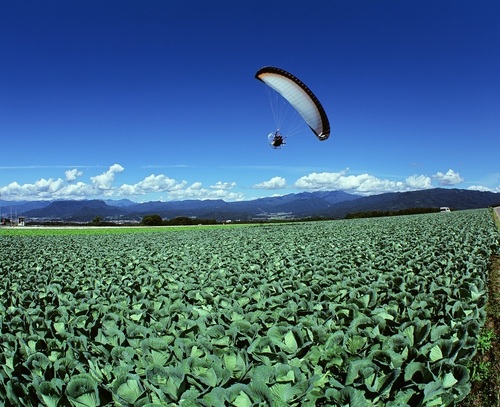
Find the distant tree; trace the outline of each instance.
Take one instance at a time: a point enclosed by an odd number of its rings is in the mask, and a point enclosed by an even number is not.
[[[163,220],[160,215],[154,214],[152,215],[148,215],[144,216],[142,220],[142,224],[146,226],[159,226],[163,225]]]
[[[168,220],[167,223],[169,225],[190,225],[194,224],[192,219],[188,217],[176,217],[176,218]]]
[[[173,226],[178,225],[208,225],[215,224],[217,223],[215,219],[200,219],[196,218],[184,217],[180,216],[182,217],[178,217],[164,221],[164,224],[167,225]]]
[[[99,225],[102,223],[102,217],[98,216],[95,216],[92,221],[92,225],[98,226]]]
[[[439,208],[427,207],[429,208],[420,208],[408,208],[399,210],[389,211],[371,211],[350,213],[345,216],[346,219],[364,218],[373,217],[398,216],[403,215],[407,215],[428,213],[439,212]]]

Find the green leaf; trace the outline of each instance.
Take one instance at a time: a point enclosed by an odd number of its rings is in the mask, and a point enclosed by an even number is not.
[[[147,380],[156,386],[166,385],[167,382],[169,377],[167,370],[164,367],[160,366],[155,366],[150,369],[146,369],[146,376]]]
[[[114,346],[122,345],[126,338],[124,332],[119,329],[115,327],[110,327],[105,329],[103,333],[106,337],[108,343]]]
[[[347,368],[347,373],[345,381],[345,385],[349,386],[350,385],[357,381],[358,377],[364,378],[368,376],[374,372],[378,372],[378,368],[370,359],[355,359],[350,362]]]
[[[230,317],[231,321],[237,321],[244,320],[245,318],[245,316],[235,311],[233,311]]]
[[[63,382],[59,379],[53,379],[50,381],[45,381],[40,384],[37,389],[38,397],[42,399],[45,404],[49,407],[57,407],[62,396],[62,388]]]
[[[251,407],[253,404],[250,398],[244,391],[240,391],[237,397],[232,400],[233,405],[236,407]]]
[[[199,358],[204,355],[205,352],[197,347],[196,345],[191,348],[190,354],[189,356],[196,359],[197,358]]]
[[[247,349],[247,352],[255,358],[259,360],[269,360],[269,358],[275,357],[277,352],[275,351],[275,347],[271,338],[267,336],[262,336],[256,338],[250,345]]]
[[[444,336],[449,333],[451,329],[449,326],[445,325],[436,325],[438,326],[433,326],[431,330],[431,341],[434,342],[440,339]]]
[[[226,398],[225,389],[224,389],[220,387],[216,387],[211,391],[203,397],[203,401],[205,402],[207,406],[215,407],[224,406],[225,404]]]
[[[231,354],[224,354],[223,357],[223,361],[224,365],[227,369],[232,371],[236,367],[237,363],[237,354],[233,353]]]
[[[284,338],[284,342],[286,346],[283,350],[288,353],[296,353],[297,349],[298,349],[298,345],[294,335],[292,331],[289,331],[285,334]]]
[[[280,400],[286,403],[293,401],[296,396],[301,393],[300,389],[296,388],[289,383],[277,383],[270,387],[271,393]]]
[[[76,407],[95,407],[100,405],[100,402],[97,393],[88,393],[81,396],[76,399],[69,399],[71,404]]]
[[[265,384],[270,383],[271,379],[272,375],[273,377],[274,370],[272,366],[264,365],[260,365],[254,368],[252,375],[252,381],[254,381],[259,382]]]
[[[166,351],[162,351],[152,350],[150,352],[151,359],[150,360],[151,364],[155,365],[156,366],[163,366],[167,364],[167,362],[170,358],[170,353]]]
[[[399,376],[401,372],[402,371],[398,368],[388,373],[379,379],[378,383],[378,387],[377,389],[380,395],[381,394],[386,394],[390,392],[393,384],[397,379]]]
[[[161,351],[169,350],[170,345],[174,339],[174,337],[169,336],[167,337],[152,337],[144,339],[141,343],[141,348],[143,352],[147,352],[152,349],[156,350]]]
[[[384,311],[377,313],[376,316],[380,317],[386,320],[394,320],[394,316]]]
[[[113,383],[112,388],[115,395],[120,399],[132,404],[136,402],[140,398],[144,391],[140,382],[139,377],[134,375],[129,374],[118,377]]]
[[[141,349],[144,356],[148,363],[157,366],[165,366],[170,358],[171,356],[171,350],[170,348],[171,338],[148,338],[141,341]]]
[[[68,383],[66,389],[66,393],[71,404],[76,407],[94,407],[100,404],[99,400],[97,384],[96,380],[90,375],[85,373],[86,374],[80,374],[72,377]]]
[[[253,401],[255,402],[262,401],[269,403],[269,405],[272,405],[272,398],[273,400],[272,394],[270,390],[265,383],[262,382],[257,380],[252,380],[252,381],[249,386],[250,389],[255,397],[258,399]]]
[[[443,354],[441,348],[437,345],[435,345],[435,346],[431,348],[431,350],[429,354],[429,357],[432,363],[443,358]]]
[[[418,392],[414,389],[408,389],[406,390],[401,390],[397,392],[394,396],[394,400],[392,401],[387,401],[384,405],[384,407],[405,407],[410,405],[410,402],[411,398]]]
[[[112,350],[110,354],[113,359],[117,361],[131,362],[135,355],[135,350],[131,347],[117,346],[112,349]]]
[[[412,325],[408,325],[403,331],[403,332],[408,339],[410,344],[410,345],[414,346],[416,341],[415,340],[414,331],[415,333],[415,327]]]
[[[414,377],[416,373],[420,373],[424,378],[424,373],[427,369],[425,364],[421,362],[412,361],[407,365],[405,369],[404,380],[407,381],[415,381]]]
[[[47,407],[57,407],[61,398],[61,396],[50,395],[42,394],[41,396],[44,403]]]
[[[442,401],[440,396],[446,391],[440,382],[433,381],[425,385],[424,390],[424,398],[421,405],[430,406],[437,406],[441,405]]]
[[[483,290],[479,290],[475,284],[471,284],[469,287],[470,289],[470,293],[472,300],[476,300],[485,294],[485,291]]]
[[[331,397],[338,403],[343,406],[356,407],[366,407],[370,405],[366,399],[362,391],[356,389],[352,387],[343,387],[340,391],[335,389],[328,389],[327,393],[329,397]]]
[[[176,401],[179,399],[183,390],[182,389],[183,384],[186,378],[185,374],[184,369],[181,365],[173,367],[166,368],[166,373],[168,376],[167,382],[164,387],[168,394]]]
[[[48,357],[44,354],[40,352],[36,352],[28,357],[27,361],[25,362],[25,366],[33,373],[41,377],[45,377],[45,372],[47,368],[52,364]]]
[[[449,372],[445,374],[443,380],[443,387],[445,388],[449,388],[454,386],[458,381],[451,372]]]
[[[360,335],[353,335],[349,337],[348,338],[346,342],[346,347],[350,354],[357,354],[362,347],[366,344],[367,340],[367,338]]]
[[[54,329],[55,329],[57,333],[62,334],[60,333],[65,333],[65,323],[63,322],[55,322],[54,324],[53,322]]]
[[[292,366],[291,366],[287,364],[278,364],[276,365],[275,366],[275,370],[274,374],[275,376],[275,380],[278,382],[294,382],[295,380],[295,373]]]
[[[210,387],[214,387],[217,386],[218,382],[218,378],[213,368],[195,367],[192,372],[195,378],[199,379],[201,381],[206,385]]]
[[[138,313],[133,313],[132,315],[132,312],[129,316],[131,320],[132,318],[132,320],[137,322],[138,320],[139,322],[142,317],[142,312],[136,312]]]
[[[247,364],[241,353],[234,353],[232,354],[225,354],[223,357],[223,367],[230,371],[232,377],[237,379],[241,379],[247,370]]]

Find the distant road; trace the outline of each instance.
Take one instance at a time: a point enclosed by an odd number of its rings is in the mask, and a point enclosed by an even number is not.
[[[500,206],[498,207],[496,207],[494,208],[497,216],[500,220]]]

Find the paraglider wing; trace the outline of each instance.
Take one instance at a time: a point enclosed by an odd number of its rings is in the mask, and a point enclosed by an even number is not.
[[[320,141],[326,140],[330,134],[330,127],[328,118],[322,106],[317,98],[305,84],[293,75],[280,68],[270,67],[264,67],[257,72],[255,77],[260,80],[283,96],[297,111],[316,135]]]

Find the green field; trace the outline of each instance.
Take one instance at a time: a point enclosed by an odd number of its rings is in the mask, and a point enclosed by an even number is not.
[[[0,236],[39,236],[62,235],[88,235],[119,234],[142,233],[171,232],[193,230],[201,230],[212,229],[222,227],[230,228],[239,227],[247,227],[250,225],[242,224],[238,224],[224,225],[220,224],[218,225],[197,225],[175,226],[108,226],[81,226],[59,227],[55,226],[51,227],[38,226],[30,227],[12,227],[6,226],[0,228]]]
[[[0,405],[31,406],[136,406],[155,405],[178,406],[453,406],[467,395],[471,386],[467,364],[476,352],[479,333],[485,317],[487,277],[490,256],[499,252],[499,235],[489,210],[477,210],[384,218],[233,227],[222,226],[110,229],[37,229],[5,228],[0,231],[0,319],[2,351],[0,355]]]

